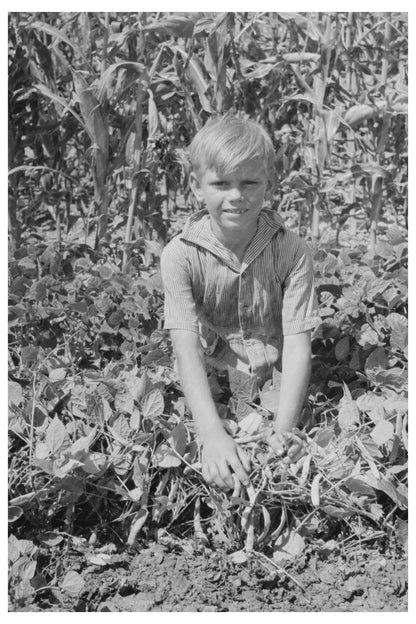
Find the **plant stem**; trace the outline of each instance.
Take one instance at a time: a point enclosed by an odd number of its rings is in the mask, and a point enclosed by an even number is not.
[[[134,217],[134,213],[137,200],[139,185],[138,176],[140,168],[142,140],[142,128],[143,102],[145,94],[145,89],[142,81],[139,79],[136,101],[135,128],[135,136],[133,154],[133,169],[132,180],[133,188],[131,192],[125,236],[125,247],[123,251],[122,269],[125,270],[130,256],[130,246]]]
[[[302,592],[305,592],[305,587],[286,570],[282,567],[280,566],[271,559],[262,553],[257,551],[252,551],[252,555],[253,554],[262,559],[266,559],[267,563],[274,567],[280,572],[284,574],[302,590]]]

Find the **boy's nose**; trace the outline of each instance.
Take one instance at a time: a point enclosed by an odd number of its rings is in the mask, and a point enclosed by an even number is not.
[[[229,194],[228,199],[231,201],[236,201],[242,198],[242,193],[239,187],[238,186],[234,186],[229,189]]]

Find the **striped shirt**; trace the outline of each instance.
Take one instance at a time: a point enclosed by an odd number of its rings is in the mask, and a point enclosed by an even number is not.
[[[246,251],[242,263],[212,234],[208,210],[202,210],[188,218],[182,233],[172,239],[164,249],[161,258],[161,271],[165,294],[165,328],[187,330],[199,333],[202,346],[209,362],[218,368],[234,368],[266,378],[274,368],[281,369],[281,356],[284,336],[313,329],[319,320],[317,310],[311,254],[306,243],[294,233],[286,228],[280,216],[274,210],[264,209],[259,214],[257,230]]]

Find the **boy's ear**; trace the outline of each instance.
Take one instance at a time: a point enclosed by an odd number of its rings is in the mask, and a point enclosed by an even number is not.
[[[190,185],[193,193],[198,201],[203,201],[204,197],[201,188],[199,180],[197,176],[194,172],[191,172],[190,177]]]
[[[264,196],[266,201],[271,201],[271,200],[273,196],[274,185],[269,181],[265,192],[265,196]]]
[[[273,180],[269,179],[268,182],[265,194],[265,199],[269,201],[271,201],[276,190],[277,186],[277,181],[278,180],[274,179]]]

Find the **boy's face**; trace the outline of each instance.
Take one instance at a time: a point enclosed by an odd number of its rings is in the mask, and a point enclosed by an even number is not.
[[[224,174],[214,169],[206,170],[198,176],[195,173],[191,174],[191,188],[199,201],[204,201],[209,212],[211,219],[214,233],[220,233],[228,234],[234,231],[252,233],[257,224],[257,218],[262,208],[268,184],[267,174],[262,160],[257,158],[244,161],[240,164],[230,173]]]

